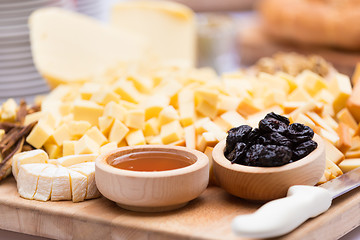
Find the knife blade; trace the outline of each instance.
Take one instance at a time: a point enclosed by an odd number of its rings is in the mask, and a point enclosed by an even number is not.
[[[258,209],[255,213],[236,216],[232,222],[232,229],[235,234],[245,237],[258,238],[268,238],[277,237],[288,233],[295,229],[308,219],[313,218],[328,210],[331,205],[333,199],[346,193],[359,186],[360,186],[360,167],[318,186],[311,186],[297,185],[290,187],[286,197],[269,202]]]

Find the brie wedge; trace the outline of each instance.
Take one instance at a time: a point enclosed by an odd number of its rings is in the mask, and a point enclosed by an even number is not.
[[[38,149],[36,150],[35,150],[19,153],[14,156],[12,162],[12,172],[16,180],[18,175],[19,169],[19,167],[24,164],[37,163],[47,163],[48,159],[48,155],[44,150]]]
[[[68,169],[64,167],[60,166],[59,165],[54,175],[52,180],[52,184],[51,201],[64,200],[71,200],[71,188],[70,177]]]
[[[86,197],[87,187],[87,177],[80,173],[71,169],[68,169],[68,170],[70,174],[71,189],[72,195],[72,200],[73,202],[77,202],[84,201],[85,197]]]
[[[33,198],[33,199],[43,201],[47,201],[50,199],[51,195],[52,187],[52,183],[54,175],[57,170],[58,167],[54,165],[48,163],[48,167],[43,170],[39,175],[36,193],[35,194]]]
[[[87,193],[85,197],[85,199],[90,199],[95,198],[100,196],[100,192],[98,190],[96,186],[95,177],[95,162],[85,162],[87,163],[82,163],[71,166],[70,169],[78,172],[82,174],[87,177]]]
[[[18,175],[17,180],[17,185],[18,191],[21,197],[28,199],[33,199],[37,189],[37,187],[39,176],[43,170],[47,168],[50,164],[38,163],[34,163],[32,164],[25,164],[20,166]]]

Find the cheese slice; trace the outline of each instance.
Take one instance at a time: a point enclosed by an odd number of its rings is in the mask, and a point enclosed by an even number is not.
[[[20,166],[18,175],[17,180],[17,185],[18,191],[21,197],[28,199],[33,199],[37,189],[38,182],[39,176],[43,170],[49,166],[51,164],[38,163],[34,163],[32,164],[25,164]]]
[[[36,193],[35,194],[33,198],[33,199],[42,201],[46,201],[50,199],[51,195],[52,187],[52,180],[56,171],[58,167],[54,165],[50,164],[48,164],[48,167],[43,170],[39,175]]]
[[[73,202],[77,202],[84,201],[84,200],[86,196],[87,188],[87,177],[84,175],[78,172],[71,169],[68,169],[70,176],[71,190],[72,196],[72,200]]]
[[[98,190],[96,186],[95,177],[95,162],[85,162],[87,163],[82,163],[71,166],[70,169],[80,173],[87,177],[87,183],[86,194],[85,199],[90,199],[95,198],[100,196],[100,192]]]
[[[47,79],[50,86],[54,87],[62,83],[89,81],[93,77],[105,70],[111,69],[121,62],[137,62],[142,59],[146,58],[147,49],[146,44],[142,39],[134,34],[130,34],[124,31],[116,30],[109,26],[102,25],[101,23],[87,16],[58,8],[44,8],[34,12],[29,19],[30,34],[32,51],[35,64],[39,72]]]
[[[71,186],[69,172],[67,168],[60,166],[59,165],[52,179],[52,184],[51,201],[66,200],[71,200]]]
[[[19,169],[19,167],[24,164],[37,163],[48,163],[46,162],[50,159],[49,158],[47,154],[44,150],[38,149],[30,151],[29,151],[16,154],[13,158],[12,163],[12,170],[13,176],[14,176],[16,180],[18,175]]]
[[[154,53],[161,63],[174,64],[184,66],[195,66],[196,28],[194,14],[190,9],[183,5],[177,3],[166,1],[135,1],[133,2],[122,2],[115,5],[112,10],[111,15],[111,24],[120,30],[125,30],[132,33],[140,35],[147,40],[154,50]]]
[[[63,165],[61,166],[68,167],[77,164],[87,162],[94,162],[98,155],[96,154],[83,154],[81,155],[71,155],[62,157],[57,159],[58,164]]]

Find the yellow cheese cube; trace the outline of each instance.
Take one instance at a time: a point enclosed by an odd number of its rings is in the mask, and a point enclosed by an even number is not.
[[[142,145],[146,144],[145,138],[143,133],[142,130],[138,129],[139,130],[134,130],[129,132],[126,136],[125,138],[127,143],[129,146]]]
[[[286,80],[289,86],[289,92],[291,92],[297,88],[298,86],[294,77],[284,72],[278,72],[274,75],[276,76]]]
[[[62,156],[62,147],[52,143],[45,143],[44,146],[45,151],[48,153],[50,159],[54,159],[58,158]]]
[[[357,168],[360,167],[360,158],[355,158],[351,159],[346,159],[339,164],[339,168],[345,173]]]
[[[151,118],[145,122],[144,130],[144,134],[146,137],[149,136],[158,135],[159,133],[159,120],[156,118]]]
[[[18,108],[17,104],[14,99],[11,98],[7,100],[2,104],[1,116],[1,120],[6,121],[15,121],[16,118],[17,106]]]
[[[124,107],[119,104],[115,102],[112,101],[105,105],[103,116],[107,116],[112,117],[119,120],[119,121],[123,121],[125,120],[125,116],[127,111]]]
[[[46,115],[40,119],[39,120],[39,124],[43,123],[47,125],[52,128],[56,128],[60,122],[61,116],[56,114],[57,113],[52,112],[48,112],[44,114]]]
[[[99,120],[99,128],[102,133],[106,136],[110,135],[109,134],[114,121],[114,118],[109,116],[101,116],[103,117],[99,117],[98,122]]]
[[[171,122],[162,126],[161,125],[161,129],[160,133],[161,139],[164,144],[169,144],[173,142],[175,142],[183,138],[184,132],[184,131],[179,122],[180,121],[175,121]]]
[[[335,96],[335,99],[333,103],[333,107],[336,114],[338,112],[346,106],[346,103],[352,92],[351,82],[349,77],[343,74],[337,73],[334,78],[330,81],[329,85],[329,89],[331,93]]]
[[[135,109],[133,110],[129,110],[127,113],[125,120],[125,125],[128,127],[134,128],[141,129],[145,126],[145,111],[142,109]]]
[[[314,132],[322,137],[331,143],[331,144],[336,145],[340,139],[336,132],[332,131],[331,132],[320,127],[316,126],[313,130],[314,130]]]
[[[75,154],[98,154],[100,146],[92,139],[89,136],[85,135],[79,139],[75,144]]]
[[[74,116],[74,120],[78,121],[82,120],[87,121],[92,125],[98,125],[98,119],[103,113],[104,108],[101,106],[93,102],[84,100],[79,100],[75,102],[74,103],[74,108],[73,112]]]
[[[71,138],[70,130],[67,124],[62,124],[62,125],[58,127],[50,137],[48,140],[49,142],[53,142],[57,145],[62,147],[63,141],[68,140],[72,139]]]
[[[254,114],[260,111],[261,111],[261,107],[256,105],[251,99],[251,98],[247,96],[242,98],[237,108],[237,112],[241,114],[241,115],[246,117],[250,115]]]
[[[333,94],[327,89],[323,89],[315,95],[314,100],[322,102],[327,104],[331,104],[333,103],[335,98]]]
[[[187,148],[196,149],[196,140],[195,127],[194,125],[190,125],[186,127],[185,126],[184,131],[185,143]]]
[[[116,142],[111,142],[109,143],[108,143],[100,147],[100,154],[101,154],[114,150],[118,148],[118,146]]]
[[[333,162],[327,159],[326,160],[326,171],[327,169],[330,173],[331,171],[331,175],[330,179],[336,178],[337,177],[343,174],[343,173],[339,167]]]
[[[162,109],[160,113],[159,114],[159,123],[161,126],[168,123],[173,121],[175,120],[179,120],[179,116],[178,113],[173,106],[170,105]]]
[[[259,72],[258,80],[263,84],[267,86],[273,88],[275,85],[277,90],[278,89],[282,92],[286,94],[289,92],[290,92],[290,87],[287,80],[283,78],[273,75],[267,73],[261,72],[260,74]]]
[[[218,112],[221,114],[222,113],[229,111],[236,110],[239,104],[241,99],[233,96],[220,95],[219,98],[217,105]]]
[[[279,105],[283,106],[282,107],[284,112],[284,114],[288,114],[292,113],[292,112],[300,107],[304,106],[305,104],[306,106],[306,102],[302,101],[286,101]]]
[[[136,74],[132,73],[131,75],[127,76],[127,80],[132,81],[136,89],[140,92],[144,93],[148,93],[152,90],[153,84],[152,79],[151,79],[148,77],[141,76],[138,74]]]
[[[337,119],[345,124],[346,124],[351,128],[355,130],[358,128],[358,125],[356,121],[352,115],[347,108],[345,108],[341,110],[336,114]]]
[[[279,105],[284,102],[286,101],[286,97],[287,97],[285,92],[276,89],[272,89],[272,90],[265,91],[263,95],[262,94],[262,99],[263,105],[265,108],[269,108],[275,105]]]
[[[143,104],[143,108],[145,109],[145,119],[147,120],[154,117],[158,117],[160,112],[163,109],[169,105],[170,99],[168,96],[162,95],[154,95],[149,97],[148,97]]]
[[[244,117],[243,117],[237,112],[233,110],[224,113],[220,116],[221,120],[227,125],[227,129],[234,128],[232,127],[237,127],[241,125],[246,125],[247,123],[247,122]]]
[[[209,117],[212,119],[214,119],[217,115],[218,112],[217,111],[216,105],[212,105],[207,102],[208,101],[203,100],[202,99],[196,108],[196,111],[204,116]]]
[[[85,136],[86,135],[96,142],[99,146],[101,146],[107,143],[108,141],[107,139],[102,133],[96,126],[91,127],[89,130],[85,132]]]
[[[311,101],[312,99],[312,98],[302,87],[298,87],[288,95],[287,100],[287,101],[296,102],[304,102]]]
[[[75,153],[75,145],[76,141],[68,140],[67,140],[63,142],[62,152],[62,156],[74,155]]]
[[[218,142],[218,141],[215,136],[212,132],[205,132],[198,138],[197,149],[198,151],[204,152],[206,148],[207,147],[214,147]]]
[[[308,126],[313,129],[314,129],[316,125],[315,124],[311,119],[304,114],[302,113],[300,113],[293,118],[293,122],[300,123],[304,124],[304,125]]]
[[[28,136],[27,135],[26,141],[31,145],[36,148],[40,149],[53,133],[55,131],[45,123],[38,123],[32,130]]]
[[[85,82],[82,87],[79,89],[80,95],[83,100],[90,100],[94,93],[98,91],[102,87],[101,84],[96,83],[92,82]]]
[[[163,143],[161,139],[160,135],[158,136],[150,136],[146,138],[146,143],[153,145],[163,145]]]
[[[325,142],[326,157],[327,159],[332,161],[333,162],[337,165],[339,165],[345,158],[344,154],[340,151],[334,145],[329,142],[325,140],[324,142]]]
[[[115,120],[112,126],[109,135],[109,139],[108,137],[109,142],[113,142],[120,143],[124,138],[129,131],[129,130],[123,123],[116,119]]]
[[[306,70],[304,71],[296,77],[296,79],[297,83],[307,91],[311,96],[315,96],[315,94],[322,90],[327,88],[327,84],[323,78],[315,73],[309,70]]]
[[[185,127],[192,124],[194,122],[195,118],[195,109],[194,94],[193,90],[189,89],[184,89],[179,92],[178,98],[178,102],[180,119],[181,124]]]
[[[199,98],[201,103],[201,101],[206,101],[209,105],[216,106],[217,103],[219,98],[219,92],[213,89],[199,88],[200,89],[196,89],[194,93],[195,94],[195,98]]]
[[[223,140],[226,136],[226,133],[218,126],[213,122],[211,121],[205,121],[203,127],[207,132],[212,132],[217,140],[219,141]]]
[[[33,122],[39,121],[39,120],[45,116],[45,113],[41,111],[37,112],[36,112],[29,114],[28,113],[25,117],[24,124],[25,126]]]
[[[121,99],[134,103],[139,103],[141,97],[140,93],[136,90],[133,83],[124,79],[122,79],[114,86],[114,90],[119,96],[120,94]]]
[[[70,121],[68,124],[69,130],[72,136],[80,136],[84,135],[84,134],[91,126],[91,124],[87,121],[83,121],[79,120],[81,121]]]
[[[118,95],[113,91],[110,89],[104,88],[106,89],[102,89],[94,93],[90,99],[90,101],[96,102],[97,103],[101,105],[105,105],[112,101],[114,102],[118,102],[120,99],[119,95]]]

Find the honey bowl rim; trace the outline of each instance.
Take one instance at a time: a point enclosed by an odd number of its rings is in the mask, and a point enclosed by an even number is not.
[[[121,147],[111,151],[102,154],[97,157],[96,161],[96,167],[106,172],[116,175],[121,176],[141,178],[156,178],[185,175],[191,172],[195,172],[209,165],[209,160],[207,156],[203,153],[199,151],[192,149],[184,147],[179,146],[157,145],[137,145],[135,146],[131,146]],[[182,153],[186,156],[190,156],[190,159],[194,160],[194,162],[187,166],[175,169],[170,170],[158,171],[138,171],[128,170],[117,168],[113,166],[108,163],[108,159],[114,155],[119,154],[118,156],[122,156],[126,154],[137,152],[144,152],[149,151],[163,152]]]
[[[312,163],[313,161],[317,161],[322,154],[325,150],[325,144],[323,139],[319,135],[315,134],[312,140],[318,144],[317,148],[310,153],[306,156],[298,160],[281,166],[269,167],[249,166],[233,163],[225,157],[224,152],[225,147],[226,143],[226,139],[224,139],[217,144],[214,148],[212,155],[214,161],[218,165],[229,170],[241,173],[246,173],[250,174],[252,173],[256,174],[263,173],[265,174],[270,173],[276,173],[287,172],[293,170],[298,169]]]

